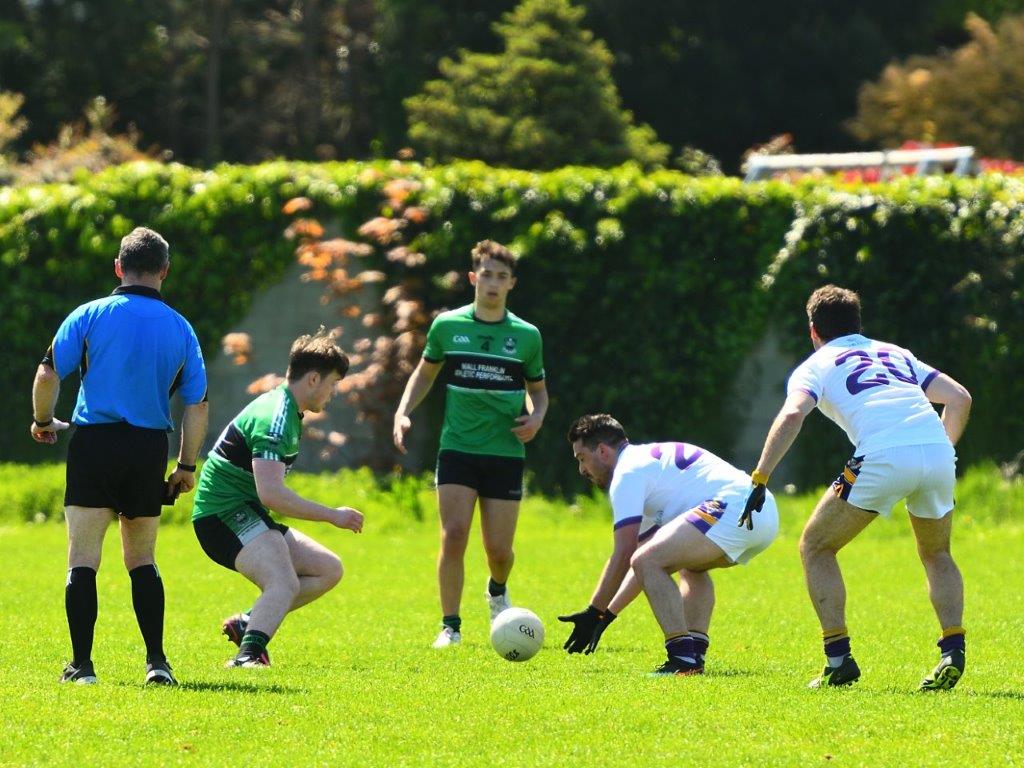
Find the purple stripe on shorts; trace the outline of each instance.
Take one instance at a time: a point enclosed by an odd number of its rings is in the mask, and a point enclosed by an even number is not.
[[[613,530],[617,530],[627,525],[639,523],[642,521],[642,516],[635,516],[626,518],[614,523]]]
[[[684,514],[684,519],[698,529],[701,533],[706,534],[710,528],[710,524],[699,515],[693,511],[689,511]]]
[[[939,375],[940,371],[934,370],[929,374],[925,378],[921,383],[922,390],[926,390],[929,384]]]

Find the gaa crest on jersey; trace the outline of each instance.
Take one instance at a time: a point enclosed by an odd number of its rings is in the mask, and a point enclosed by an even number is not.
[[[457,334],[453,336],[452,342],[456,344],[469,344],[471,340],[469,336],[462,334]]]
[[[514,354],[517,349],[517,339],[513,336],[508,336],[504,341],[503,349],[505,353],[510,354]]]

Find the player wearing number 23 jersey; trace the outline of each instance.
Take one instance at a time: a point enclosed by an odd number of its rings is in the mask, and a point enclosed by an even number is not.
[[[794,441],[807,414],[816,407],[845,431],[854,446],[854,455],[819,502],[802,535],[800,546],[808,590],[821,624],[826,665],[809,686],[817,688],[851,684],[861,673],[851,654],[845,615],[845,588],[835,554],[878,516],[888,516],[895,503],[905,499],[942,635],[938,644],[942,654],[939,665],[922,681],[921,690],[951,689],[964,671],[963,582],[950,551],[956,456],[953,447],[966,425],[972,399],[966,389],[950,377],[919,361],[908,349],[862,336],[859,295],[849,290],[829,284],[813,292],[807,303],[810,339],[815,352],[790,375],[786,401],[769,430],[740,522],[753,526],[764,501],[769,476]],[[931,404],[943,405],[941,418]]]

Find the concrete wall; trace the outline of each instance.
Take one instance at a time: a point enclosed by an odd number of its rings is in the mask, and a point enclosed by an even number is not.
[[[735,466],[748,471],[756,466],[765,438],[774,419],[785,398],[785,383],[790,373],[801,360],[781,351],[777,330],[769,327],[741,368],[728,404],[738,414],[740,427],[735,439],[733,451]],[[777,483],[789,483],[792,479],[790,464],[786,458],[773,473],[773,487],[778,487]],[[812,351],[808,344],[808,354]]]
[[[351,352],[354,341],[368,335],[361,324],[361,317],[350,319],[340,315],[341,302],[322,303],[323,287],[321,283],[301,281],[305,267],[294,263],[277,284],[257,295],[247,316],[230,331],[250,334],[253,349],[246,364],[236,365],[233,357],[219,352],[210,355],[206,361],[210,395],[210,426],[207,440],[201,455],[205,455],[223,429],[255,396],[246,391],[250,383],[268,373],[285,374],[291,344],[299,335],[315,332],[321,324],[328,328],[342,327],[343,332],[339,341],[346,351]],[[354,410],[345,403],[344,395],[337,395],[329,407],[327,418],[312,425],[327,432],[335,430],[349,436],[350,440],[325,464],[317,455],[323,443],[304,439],[296,468],[305,471],[315,471],[342,466],[356,466],[360,463],[359,446],[366,446],[370,438],[369,426],[358,422]],[[377,283],[358,292],[359,304],[364,311],[379,308],[381,295]],[[172,437],[172,451],[176,451],[179,437]]]

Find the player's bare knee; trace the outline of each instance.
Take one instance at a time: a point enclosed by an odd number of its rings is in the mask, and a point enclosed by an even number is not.
[[[329,559],[325,559],[325,565],[322,574],[324,578],[328,581],[331,587],[336,586],[341,580],[344,573],[344,569],[341,560],[333,554]]]
[[[802,533],[799,545],[799,553],[802,561],[806,562],[827,553],[835,554],[835,549],[829,546],[827,541],[818,534],[816,530],[812,528],[808,528]]]
[[[277,593],[290,602],[298,595],[300,587],[298,576],[293,572],[282,571],[273,576],[263,591]]]
[[[126,569],[129,572],[139,567],[147,565],[151,565],[155,563],[154,553],[134,553],[126,552],[123,556],[123,562]]]
[[[98,572],[101,561],[99,554],[94,554],[78,553],[69,551],[68,564],[69,568],[83,567],[91,569]]]
[[[465,548],[468,543],[469,533],[469,526],[462,522],[448,521],[442,525],[442,544],[447,549]]]
[[[71,538],[69,542],[68,559],[68,568],[81,567],[86,567],[98,571],[100,565],[102,550],[100,546],[94,546],[82,541]]]
[[[921,562],[927,567],[937,566],[952,563],[952,558],[949,545],[947,542],[945,545],[933,546],[935,545],[918,545],[918,552]]]
[[[511,547],[503,546],[485,546],[485,550],[488,561],[491,565],[505,566],[511,563],[514,559],[514,553]]]
[[[633,554],[630,563],[636,577],[642,584],[645,576],[651,572],[658,569],[658,564],[656,558],[656,553],[652,548],[646,547],[639,550]]]

